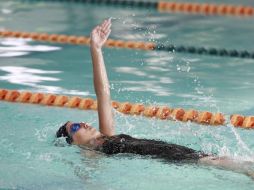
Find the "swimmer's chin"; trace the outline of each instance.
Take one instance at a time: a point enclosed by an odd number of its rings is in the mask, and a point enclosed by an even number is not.
[[[77,145],[78,147],[86,149],[88,148],[89,149],[95,150],[104,143],[103,142],[103,141],[99,139],[95,138],[91,140],[87,143]]]

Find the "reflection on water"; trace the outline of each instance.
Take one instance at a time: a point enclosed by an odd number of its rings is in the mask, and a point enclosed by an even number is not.
[[[35,86],[39,83],[45,81],[56,81],[60,80],[58,78],[42,76],[36,74],[53,74],[60,73],[60,71],[45,71],[38,69],[32,69],[25,67],[18,67],[10,66],[6,66],[4,67],[0,67],[0,70],[7,72],[8,74],[5,75],[0,77],[0,80],[4,80],[14,84],[17,84],[31,86]]]
[[[41,85],[40,83],[45,82],[51,81],[52,82],[56,81],[60,81],[61,79],[55,77],[41,76],[47,74],[58,74],[62,72],[63,71],[54,71],[37,69],[33,69],[26,67],[5,66],[1,67],[0,66],[0,71],[8,72],[7,73],[7,74],[0,76],[0,80],[4,81],[8,81],[9,83],[22,85],[23,86],[27,86],[35,88],[32,90],[36,91],[48,93],[56,93],[61,94],[59,93],[74,95],[82,95],[86,96],[90,94],[88,91],[83,92],[81,91],[73,90],[69,90],[56,86]]]
[[[32,41],[31,39],[25,39],[9,38],[5,38],[1,39],[0,37],[0,57],[14,57],[18,56],[27,55],[31,52],[46,52],[59,50],[62,48],[58,47],[45,45],[28,45],[29,42],[33,42]]]
[[[1,12],[4,14],[8,14],[12,13],[12,10],[8,9],[3,9],[5,8],[1,9]]]
[[[21,52],[23,51],[15,52],[6,52],[0,51],[0,57],[14,57],[21,56],[29,54],[28,52]]]
[[[137,68],[133,67],[118,67],[114,69],[116,70],[114,71],[123,73],[132,74],[138,76],[146,76],[146,73]]]
[[[157,96],[168,96],[172,94],[169,89],[163,87],[159,85],[160,81],[156,81],[151,80],[147,81],[121,81],[121,83],[123,83],[125,87],[122,88],[122,91],[129,91],[144,92],[144,91],[153,93],[154,94]]]
[[[115,68],[115,71],[119,73],[123,73],[140,77],[144,77],[148,80],[141,80],[135,81],[137,80],[129,81],[131,80],[126,81],[122,80],[120,83],[124,84],[122,90],[123,91],[148,92],[150,92],[157,96],[168,96],[172,94],[169,89],[162,86],[161,84],[170,84],[175,82],[169,77],[165,77],[161,76],[159,77],[152,74],[153,71],[164,72],[169,70],[153,66],[151,70],[151,66],[150,66],[146,68],[145,69],[132,67],[119,67]],[[149,79],[153,79],[154,80],[149,80]]]

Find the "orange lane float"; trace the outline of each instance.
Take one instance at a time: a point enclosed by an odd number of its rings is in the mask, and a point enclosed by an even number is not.
[[[162,51],[169,52],[186,53],[204,55],[216,56],[229,57],[239,58],[254,59],[254,52],[246,50],[240,50],[233,49],[229,50],[222,48],[224,49],[201,47],[187,46],[181,45],[177,46],[170,44],[156,43],[148,42],[144,42],[128,41],[108,39],[105,44],[105,46],[111,48],[132,49],[148,51]],[[32,39],[36,41],[54,43],[65,44],[80,45],[84,45],[89,46],[90,42],[90,37],[69,35],[57,34],[38,33],[32,32],[33,33],[16,31],[4,30],[0,31],[0,37],[4,37],[23,38],[28,39],[26,38]],[[187,6],[188,10],[191,8]]]
[[[252,116],[247,116],[249,117],[245,117],[245,119],[244,119],[242,127],[245,128],[254,128],[254,117]]]
[[[134,104],[127,102],[122,102],[112,101],[112,107],[118,111],[125,114],[135,115],[139,115],[152,118],[156,118],[164,120],[166,119],[171,120],[175,120],[184,122],[188,121],[206,125],[211,125],[215,126],[220,125],[226,125],[226,120],[225,116],[221,113],[213,113],[205,111],[189,110],[185,110],[181,108],[170,108],[166,106],[145,106],[142,104]],[[83,98],[75,96],[73,97],[69,97],[61,95],[49,94],[38,93],[34,93],[26,91],[22,92],[15,90],[0,89],[0,100],[3,101],[22,103],[27,103],[44,105],[61,107],[76,108],[84,110],[97,110],[97,101],[90,98]],[[234,127],[238,127],[248,129],[254,129],[254,116],[244,116],[236,114],[230,116],[230,122]]]
[[[158,10],[160,12],[181,13],[196,14],[202,14],[207,16],[211,15],[230,16],[253,16],[254,12],[253,7],[249,6],[236,5],[226,4],[201,3],[182,2],[166,1],[158,1],[132,0],[59,0],[58,1],[63,2],[74,2],[85,3],[98,4],[113,5],[116,7],[121,7],[119,6],[127,7],[131,7],[144,8],[149,10],[152,9]],[[48,1],[56,1],[58,0],[47,0]]]
[[[190,13],[197,14],[210,15],[231,16],[254,16],[254,8],[250,6],[233,5],[219,4],[198,3],[178,2],[168,2],[160,1],[162,2],[158,2],[157,9],[161,12],[175,12]]]
[[[130,110],[130,114],[133,115],[140,115],[145,109],[144,105],[140,104],[133,104]]]
[[[198,111],[194,110],[190,110],[186,112],[183,116],[183,117],[182,121],[186,121],[184,122],[191,121],[195,121],[195,120],[198,116]]]
[[[165,119],[170,119],[170,115],[173,110],[171,108],[164,106],[162,107],[160,107],[157,111],[156,115],[155,116],[156,118],[164,120]]]
[[[55,106],[63,106],[68,102],[69,98],[66,96],[57,96],[54,103]]]
[[[88,37],[82,36],[78,36],[70,35],[72,36],[64,35],[53,34],[41,33],[36,33],[34,32],[30,33],[26,32],[12,31],[6,30],[4,31],[0,31],[0,36],[4,37],[23,38],[30,38],[36,41],[40,41],[58,43],[66,44],[81,45],[89,45],[90,43],[90,38]],[[155,43],[147,42],[124,41],[120,40],[116,40],[108,39],[105,44],[105,46],[109,47],[124,48],[134,49],[147,50],[152,50],[156,48],[156,44]]]

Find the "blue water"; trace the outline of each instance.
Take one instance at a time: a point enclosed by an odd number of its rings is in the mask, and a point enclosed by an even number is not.
[[[209,167],[202,167],[194,165],[181,165],[166,163],[146,157],[127,155],[118,155],[110,157],[68,146],[62,141],[60,147],[54,145],[54,135],[59,126],[68,120],[77,121],[85,121],[98,128],[97,112],[93,111],[82,111],[72,109],[0,102],[0,119],[1,123],[0,144],[0,189],[143,189],[228,189],[232,190],[243,189],[253,189],[254,185],[253,181],[245,175]],[[254,116],[254,80],[253,75],[254,61],[250,59],[227,58],[163,52],[105,48],[104,55],[110,82],[112,99],[118,101],[141,102],[147,104],[165,105],[224,113],[228,115],[235,113]],[[92,28],[108,16],[114,17],[111,38],[116,39],[144,41],[165,42],[177,45],[188,45],[253,51],[253,18],[207,16],[180,14],[163,14],[156,11],[107,6],[85,5],[73,3],[45,3],[41,2],[27,3],[20,1],[0,1],[0,28],[24,31],[80,35],[88,36]],[[95,98],[93,86],[91,61],[89,47],[42,43],[29,40],[6,39],[0,38],[0,88],[24,90],[39,92],[82,96]],[[187,146],[195,149],[232,157],[242,160],[254,161],[254,153],[253,130],[234,129],[230,125],[217,127],[203,126],[197,124],[133,117],[115,113],[116,127],[117,133],[126,133],[136,137],[162,140]],[[228,3],[250,5],[254,6],[253,1],[224,1]],[[222,2],[220,1],[205,1],[209,2]]]

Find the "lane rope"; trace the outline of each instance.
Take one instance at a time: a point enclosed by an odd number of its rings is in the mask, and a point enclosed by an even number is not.
[[[163,1],[153,2],[138,0],[140,1],[126,0],[37,0],[38,3],[38,1],[49,2],[71,2],[86,3],[93,4],[116,5],[126,7],[133,7],[149,9],[154,9],[164,13],[177,13],[196,14],[200,14],[208,16],[210,15],[231,16],[246,16],[244,17],[254,16],[254,7],[250,6],[236,5],[224,4],[202,3],[180,2],[165,2]],[[31,0],[24,0],[22,1],[27,1],[31,2]]]
[[[206,111],[198,111],[193,109],[189,110],[185,110],[182,108],[171,108],[167,106],[146,106],[142,104],[138,103],[132,104],[134,103],[112,101],[112,107],[118,111],[125,114],[133,115],[137,115],[164,120],[173,120],[185,122],[189,121],[201,124],[214,126],[223,125],[227,124],[225,115],[221,113],[213,113]],[[0,100],[3,101],[22,103],[38,104],[42,105],[63,107],[74,108],[84,110],[97,110],[97,101],[90,98],[83,98],[76,96],[70,97],[62,95],[49,94],[39,93],[34,93],[27,91],[22,91],[4,89],[0,89]],[[234,127],[238,127],[246,129],[254,129],[254,116],[245,116],[238,114],[234,114],[230,116],[230,122]]]
[[[231,16],[253,16],[254,14],[254,7],[248,6],[237,5],[223,4],[219,4],[199,3],[179,2],[166,2],[160,1],[162,2],[158,2],[158,6],[157,9],[162,12],[176,12],[189,13],[206,15],[206,16],[210,15]]]
[[[250,59],[254,59],[254,52],[250,52],[246,50],[238,51],[240,50],[229,50],[225,49],[207,48],[203,47],[185,46],[176,46],[172,45],[158,44],[151,42],[142,42],[128,41],[108,39],[105,44],[106,47],[124,48],[144,50],[150,50],[171,52],[186,53],[204,55],[218,56],[227,57],[246,58]],[[36,41],[56,43],[66,44],[81,45],[90,45],[90,38],[85,36],[64,35],[43,33],[27,32],[16,31],[6,30],[0,31],[0,36],[4,38],[10,37],[17,38],[32,39]]]

